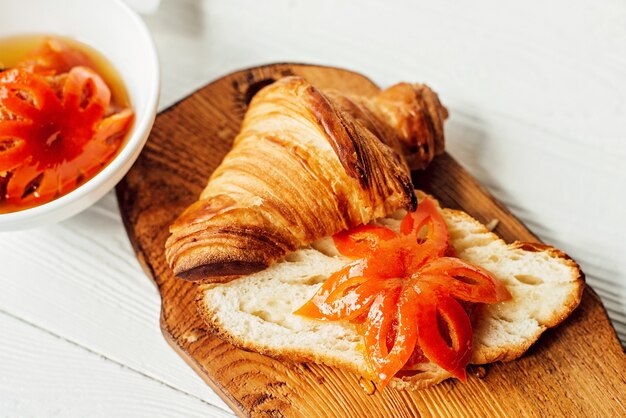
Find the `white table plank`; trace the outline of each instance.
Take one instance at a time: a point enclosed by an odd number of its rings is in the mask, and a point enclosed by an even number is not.
[[[159,382],[149,379],[121,365],[106,360],[94,353],[90,353],[65,341],[10,316],[0,313],[0,326],[4,339],[0,347],[0,358],[13,360],[0,362],[0,417],[44,417],[62,416],[91,417],[207,417],[226,418],[234,415]]]
[[[230,70],[275,61],[301,61],[341,66],[363,72],[384,86],[400,80],[426,81],[437,90],[452,113],[447,126],[449,151],[541,238],[566,250],[582,265],[592,286],[600,293],[622,339],[626,343],[626,245],[621,236],[626,230],[626,171],[622,162],[626,156],[626,54],[626,3],[616,0],[594,1],[588,0],[544,2],[533,0],[513,5],[495,1],[457,2],[362,1],[356,9],[353,2],[320,1],[255,1],[163,0],[157,13],[146,17],[160,53],[163,72],[162,108]],[[92,208],[65,223],[37,230],[0,235],[0,308],[141,373],[190,394],[191,404],[197,398],[226,407],[165,344],[158,329],[159,296],[140,270],[121,225],[112,193]],[[0,356],[0,370],[18,359],[13,356]],[[81,416],[67,411],[66,416]]]
[[[0,294],[0,308],[106,357],[225,409],[226,405],[219,399],[165,342],[159,328],[160,301],[157,292],[136,261],[120,220],[114,194],[109,194],[95,207],[63,223],[35,230],[3,235],[2,247],[11,250],[11,257],[6,264],[2,281],[3,290]]]

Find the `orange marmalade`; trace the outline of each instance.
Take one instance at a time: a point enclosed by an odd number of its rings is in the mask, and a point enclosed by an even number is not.
[[[336,234],[333,239],[339,252],[354,260],[330,276],[311,299],[294,313],[313,319],[328,321],[347,321],[354,324],[363,341],[365,358],[372,372],[372,379],[382,390],[394,376],[410,376],[418,370],[421,363],[432,362],[464,381],[466,377],[466,367],[471,356],[473,335],[470,318],[476,304],[496,303],[511,298],[505,286],[489,272],[456,257],[445,222],[433,200],[426,198],[420,202],[416,211],[406,215],[401,224],[399,233],[383,226],[363,225]]]
[[[70,192],[96,175],[116,156],[133,121],[134,114],[129,105],[126,93],[120,78],[103,56],[84,44],[69,39],[56,37],[30,36],[0,40],[0,213],[14,212],[46,203]]]

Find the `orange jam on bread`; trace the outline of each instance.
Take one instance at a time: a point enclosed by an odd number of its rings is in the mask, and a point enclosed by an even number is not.
[[[502,283],[486,270],[455,257],[454,250],[450,245],[447,227],[433,200],[426,198],[420,204],[416,212],[408,213],[402,221],[399,234],[383,226],[364,225],[336,234],[333,238],[339,252],[354,260],[329,277],[312,298],[294,313],[314,319],[332,321],[344,320],[352,322],[363,339],[366,357],[375,381],[381,389],[395,376],[409,375],[418,362],[432,361],[463,381],[466,377],[466,368],[472,352],[472,330],[470,316],[476,303],[494,303],[509,299],[510,295]]]

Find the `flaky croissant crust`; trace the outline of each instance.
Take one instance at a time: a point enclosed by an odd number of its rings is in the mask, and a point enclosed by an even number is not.
[[[424,167],[436,153],[443,151],[443,121],[447,114],[434,92],[424,85],[398,84],[373,97],[349,96],[334,91],[324,94],[301,77],[286,77],[260,90],[252,100],[231,150],[210,178],[198,201],[186,209],[170,228],[171,235],[166,244],[166,259],[176,275],[193,280],[222,281],[263,269],[286,254],[323,237],[386,215],[398,209],[415,209],[416,203],[409,168],[403,155],[407,155],[413,167]]]

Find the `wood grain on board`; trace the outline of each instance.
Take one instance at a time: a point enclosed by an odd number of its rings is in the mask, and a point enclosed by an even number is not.
[[[360,385],[358,376],[320,365],[284,363],[258,354],[238,349],[207,333],[195,307],[196,285],[174,277],[166,264],[163,250],[169,225],[185,207],[196,200],[210,175],[230,148],[250,99],[256,91],[276,79],[291,74],[301,75],[320,88],[334,88],[357,94],[372,94],[379,88],[362,75],[340,69],[294,64],[275,64],[236,72],[214,82],[165,111],[158,117],[149,141],[138,161],[117,189],[122,216],[138,258],[157,286],[162,297],[161,327],[168,342],[228,404],[238,415],[255,417],[376,416],[396,417],[435,416],[452,417],[477,415],[517,417],[544,416],[567,416],[602,417],[626,415],[626,358],[599,298],[590,288],[586,288],[581,305],[561,326],[549,331],[519,361],[470,368],[468,382],[447,381],[430,389],[410,392],[388,389],[367,394]],[[415,185],[435,195],[444,206],[463,209],[481,221],[500,220],[495,231],[507,241],[536,239],[524,226],[499,204],[449,155],[443,154],[425,172],[414,174]]]

